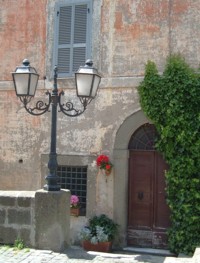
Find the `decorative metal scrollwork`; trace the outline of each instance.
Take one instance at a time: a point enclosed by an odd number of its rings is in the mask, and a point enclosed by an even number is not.
[[[50,110],[49,110],[51,103],[59,104],[59,111],[64,113],[66,115],[71,117],[75,117],[80,115],[85,111],[88,104],[90,103],[91,99],[84,98],[80,99],[81,102],[83,106],[82,110],[80,109],[81,110],[74,108],[74,107],[73,103],[69,101],[64,103],[61,103],[61,96],[65,95],[64,94],[64,92],[62,91],[57,95],[52,94],[48,91],[47,90],[46,95],[48,95],[48,102],[40,101],[42,100],[37,101],[34,107],[29,107],[28,103],[29,104],[32,98],[33,97],[27,96],[21,96],[20,99],[23,104],[26,111],[32,115],[37,116],[41,115]]]
[[[26,109],[26,111],[32,115],[37,116],[41,115],[48,111],[49,111],[49,109],[51,102],[51,96],[50,91],[49,93],[47,90],[46,95],[48,95],[48,103],[46,103],[42,101],[41,100],[36,102],[35,107],[28,107],[29,102],[31,101],[32,97],[28,96],[21,96],[20,99],[23,104],[25,109]]]
[[[80,110],[75,109],[73,103],[69,101],[70,102],[61,103],[61,96],[65,95],[64,94],[64,93],[62,90],[59,94],[59,99],[58,101],[60,109],[59,111],[63,112],[66,115],[71,117],[75,117],[81,115],[86,109],[87,104],[83,104],[83,108],[84,109]]]

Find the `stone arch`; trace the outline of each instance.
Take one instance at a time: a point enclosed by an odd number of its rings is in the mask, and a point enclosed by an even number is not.
[[[122,246],[126,245],[127,220],[128,210],[128,164],[129,152],[128,147],[130,139],[133,133],[141,126],[146,123],[149,123],[149,121],[141,110],[137,110],[139,111],[133,113],[133,114],[126,118],[118,130],[116,134],[114,146],[114,153],[113,151],[115,172],[114,179],[114,189],[113,204],[114,218],[120,226],[120,243]]]

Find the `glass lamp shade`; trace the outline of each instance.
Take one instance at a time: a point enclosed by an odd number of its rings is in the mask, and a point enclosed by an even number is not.
[[[92,67],[93,64],[91,60],[87,60],[85,66],[81,66],[77,72],[75,74],[76,87],[77,95],[78,97],[95,98],[101,80],[101,76],[98,73],[96,69]]]
[[[18,96],[29,96],[33,97],[35,94],[36,89],[39,77],[39,75],[33,67],[29,66],[30,62],[26,59],[25,58],[22,65],[16,68],[15,72],[12,73],[14,84],[17,97]]]

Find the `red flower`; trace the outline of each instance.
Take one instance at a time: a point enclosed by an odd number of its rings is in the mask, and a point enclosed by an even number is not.
[[[107,168],[105,169],[109,171],[111,169],[111,165],[109,164],[107,164],[105,168]]]
[[[109,157],[105,155],[100,155],[99,157],[98,155],[96,162],[98,167],[99,165],[101,168],[101,166],[106,164],[109,163]]]
[[[112,166],[113,166],[109,159],[109,157],[105,155],[101,155],[97,157],[96,162],[97,166],[101,168],[99,169],[104,169],[106,171],[111,172]]]

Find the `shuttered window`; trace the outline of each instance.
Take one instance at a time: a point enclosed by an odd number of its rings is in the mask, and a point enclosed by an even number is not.
[[[54,61],[54,65],[58,65],[58,77],[72,76],[74,72],[78,70],[79,66],[84,65],[86,60],[91,57],[91,20],[92,4],[91,0],[78,0],[72,1],[67,1],[59,3],[56,8],[56,17],[55,36]]]

